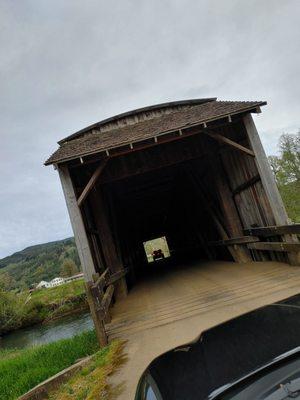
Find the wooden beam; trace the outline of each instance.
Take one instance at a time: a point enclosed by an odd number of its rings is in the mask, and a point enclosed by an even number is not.
[[[229,186],[221,160],[218,159],[211,162],[211,169],[213,173],[213,177],[218,198],[221,210],[224,216],[225,220],[226,227],[229,237],[222,239],[225,240],[230,239],[230,237],[241,237],[243,234],[242,228],[242,223],[232,196],[232,193]],[[241,263],[250,262],[252,261],[252,257],[250,253],[246,247],[235,244],[234,246],[235,256],[235,260]]]
[[[222,223],[221,222],[220,218],[214,210],[213,204],[208,197],[206,191],[202,187],[201,182],[194,172],[192,168],[188,169],[186,166],[187,173],[188,171],[187,176],[190,180],[195,190],[195,192],[201,200],[201,205],[205,208],[207,212],[211,217],[216,226],[219,233],[223,240],[228,240],[229,237]],[[249,254],[248,250],[237,245],[238,246],[228,246],[228,250],[231,255],[236,262],[242,263],[252,261]],[[232,202],[232,197],[230,201]]]
[[[257,174],[245,182],[238,186],[234,189],[233,188],[232,195],[234,196],[240,193],[248,188],[252,186],[259,181],[260,181],[260,177],[259,174]]]
[[[78,206],[80,207],[83,202],[88,195],[90,191],[94,186],[104,169],[109,159],[107,158],[102,161],[102,162],[96,169],[90,179],[79,197],[77,201]]]
[[[244,124],[252,150],[255,154],[255,162],[265,191],[273,214],[275,225],[289,225],[289,219],[286,210],[276,184],[274,176],[261,142],[251,114],[247,114],[243,119]],[[299,254],[295,253],[289,253],[288,258],[291,265],[299,265]],[[298,242],[297,236],[287,235],[283,238],[287,242]]]
[[[114,291],[114,287],[113,285],[109,285],[103,297],[101,305],[103,310],[104,310],[105,315],[107,313],[111,302]]]
[[[288,217],[283,203],[276,184],[273,172],[272,172],[266,155],[261,142],[253,120],[251,114],[247,114],[243,120],[252,149],[256,156],[255,160],[262,182],[264,188],[266,192],[274,217],[276,225],[288,225]]]
[[[86,233],[84,223],[82,218],[81,211],[78,206],[76,197],[68,167],[64,165],[59,165],[58,170],[63,190],[68,211],[71,223],[80,260],[86,282],[92,281],[93,276],[96,272],[91,251],[89,246],[89,242]]]
[[[300,251],[300,243],[288,242],[290,243],[284,242],[258,242],[256,243],[252,243],[248,245],[248,248],[258,250],[275,251],[292,252],[296,252]]]
[[[260,241],[259,240],[259,238],[254,236],[241,236],[243,237],[229,238],[231,239],[217,241],[209,242],[209,245],[216,246],[223,246],[223,245],[227,246],[239,244],[246,244],[256,242]]]
[[[106,285],[107,287],[109,276],[109,271],[107,268],[100,276],[93,285],[93,288],[96,288],[100,290],[103,290]]]
[[[112,284],[116,282],[120,279],[124,277],[127,273],[128,272],[128,268],[126,268],[124,269],[119,271],[113,274],[108,278],[107,283],[108,285]]]
[[[231,146],[235,149],[242,152],[247,154],[253,157],[255,157],[255,155],[253,151],[237,143],[226,137],[219,134],[216,134],[209,132],[204,131],[204,133],[216,140],[222,143],[223,143],[227,144]]]
[[[96,309],[96,308],[93,296],[91,289],[91,282],[88,282],[84,285],[86,285],[86,290],[88,303],[90,308],[92,319],[93,319],[95,328],[96,334],[100,347],[105,347],[108,343],[108,341],[103,321],[100,314]]]
[[[103,188],[97,188],[97,189],[91,193],[91,197],[90,201],[94,214],[97,229],[99,232],[99,237],[103,253],[105,264],[109,270],[109,273],[112,274],[119,271],[123,271],[123,265],[117,250],[115,239],[112,230],[112,226],[111,219],[109,215],[108,202],[104,197]],[[125,277],[124,277],[115,282],[115,296],[117,300],[126,298],[127,293],[127,286]]]
[[[244,233],[247,235],[250,235],[267,237],[279,235],[293,234],[297,234],[300,235],[300,224],[292,224],[288,225],[274,226],[261,227],[257,227],[244,229]]]

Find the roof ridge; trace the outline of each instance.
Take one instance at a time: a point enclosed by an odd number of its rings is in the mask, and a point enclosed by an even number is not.
[[[149,106],[142,107],[121,113],[115,115],[104,119],[99,121],[84,128],[58,141],[59,145],[74,139],[88,131],[110,122],[116,121],[122,118],[149,111],[163,108],[172,107],[183,105],[197,105],[204,104],[208,102],[216,101],[218,99],[215,97],[211,98],[201,98],[193,99],[181,100],[170,102],[159,103]]]

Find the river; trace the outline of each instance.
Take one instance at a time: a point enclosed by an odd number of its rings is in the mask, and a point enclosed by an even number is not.
[[[0,349],[17,348],[23,348],[56,341],[65,338],[69,338],[79,333],[93,328],[93,324],[89,311],[78,314],[73,314],[44,325],[36,325],[14,331],[0,338]]]

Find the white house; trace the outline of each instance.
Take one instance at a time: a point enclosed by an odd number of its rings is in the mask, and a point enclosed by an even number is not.
[[[52,285],[49,287],[54,287],[59,286],[65,283],[65,279],[61,277],[57,277],[53,279],[52,279],[49,284]]]
[[[65,279],[61,277],[56,277],[49,282],[45,281],[41,281],[36,287],[36,289],[46,288],[50,288],[59,286],[65,283]]]
[[[36,287],[36,289],[47,288],[51,287],[50,286],[50,283],[46,281],[44,281],[42,280]]]

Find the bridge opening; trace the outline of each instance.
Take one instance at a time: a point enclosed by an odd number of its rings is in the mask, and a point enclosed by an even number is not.
[[[152,263],[161,260],[165,260],[165,259],[170,257],[171,256],[168,244],[167,239],[165,236],[161,236],[163,237],[156,238],[143,242],[143,244],[148,263]]]

